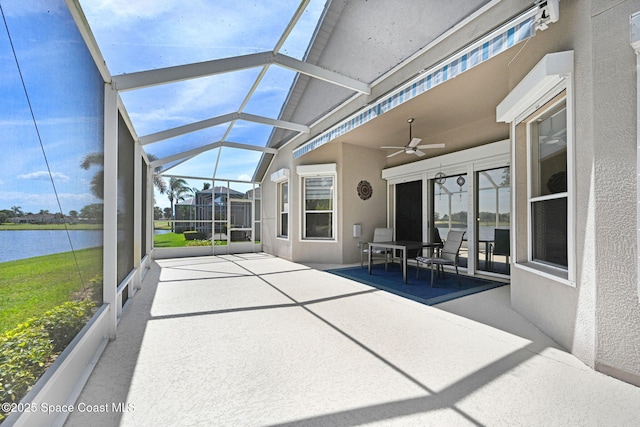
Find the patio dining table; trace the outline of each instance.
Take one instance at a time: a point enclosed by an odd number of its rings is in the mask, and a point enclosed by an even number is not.
[[[435,248],[443,247],[441,242],[436,243],[415,241],[389,241],[387,242],[369,242],[368,269],[368,273],[372,275],[372,256],[373,248],[391,249],[393,251],[398,250],[402,251],[402,264],[403,282],[407,284],[407,254],[409,250],[416,249],[421,249],[426,247]]]

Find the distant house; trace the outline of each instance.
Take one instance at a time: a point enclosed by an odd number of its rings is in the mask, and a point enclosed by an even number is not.
[[[209,239],[213,237],[217,240],[227,240],[228,235],[227,218],[231,219],[231,228],[248,228],[242,226],[251,222],[251,212],[246,209],[248,204],[240,201],[248,201],[251,194],[238,191],[225,187],[216,187],[196,192],[194,196],[178,203],[174,207],[174,216],[176,223],[176,233],[187,231],[198,231],[203,233],[203,237]],[[247,240],[246,233],[234,230],[232,234],[232,239]],[[215,236],[213,236],[211,221],[214,218]]]
[[[66,216],[58,213],[57,214],[47,213],[29,214],[19,217],[10,218],[8,222],[16,224],[36,224],[40,225],[45,224],[59,224],[70,223],[74,221],[70,216]]]

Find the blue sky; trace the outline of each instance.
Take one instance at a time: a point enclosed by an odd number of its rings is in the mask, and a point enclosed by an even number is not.
[[[52,175],[64,214],[89,204],[101,202],[87,189],[96,169],[84,170],[78,167],[84,155],[100,150],[98,142],[102,127],[102,83],[70,16],[63,0],[0,0],[14,42],[44,148],[43,153],[21,84],[4,25],[0,34],[0,132],[3,150],[0,160],[0,210],[20,206],[23,211],[59,210],[53,190]],[[285,0],[275,2],[147,0],[80,0],[111,75],[273,50],[284,29],[299,5],[299,1]],[[253,69],[122,93],[123,101],[139,136],[204,119],[238,111],[259,70]],[[224,139],[229,141],[263,146],[272,130],[268,126],[239,121],[231,128],[226,124],[146,146],[145,150],[159,158]],[[294,76],[294,72],[271,66],[255,94],[242,111],[276,119]],[[279,52],[301,59],[324,6],[325,0],[312,0],[300,21]],[[258,152],[223,148],[216,177],[246,180],[252,176],[260,156]],[[214,150],[191,159],[171,171],[176,174],[207,177],[213,176],[218,150]],[[169,203],[163,195],[155,199],[161,207]]]
[[[34,125],[4,24],[1,24],[0,39],[0,101],[0,138],[2,149],[0,157],[0,209],[9,209],[13,206],[20,206],[24,212],[60,211],[54,192],[54,183],[63,213],[79,209],[88,204],[101,202],[88,189],[95,170],[85,171],[79,167],[84,155],[101,149],[102,101],[99,94],[104,84],[96,73],[86,73],[87,67],[93,67],[93,62],[79,39],[73,35],[75,30],[63,3],[38,1],[0,0],[15,48],[35,117]],[[38,138],[37,131],[41,135],[42,147]]]

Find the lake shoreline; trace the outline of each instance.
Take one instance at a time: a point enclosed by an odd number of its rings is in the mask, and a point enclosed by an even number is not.
[[[27,230],[25,231],[42,230],[99,230],[103,229],[102,224],[9,224],[5,223],[0,225],[0,231],[20,231]]]
[[[23,229],[12,229],[0,231],[0,262],[4,262],[23,259],[33,258],[33,257],[66,252],[94,247],[98,247],[103,245],[103,231],[100,229],[39,229],[35,230]]]

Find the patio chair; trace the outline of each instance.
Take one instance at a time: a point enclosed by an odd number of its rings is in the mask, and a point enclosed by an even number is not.
[[[458,286],[460,286],[460,281],[458,268],[459,254],[465,232],[463,231],[455,231],[451,230],[448,234],[443,247],[438,256],[424,257],[421,256],[416,258],[417,267],[416,278],[418,278],[421,264],[426,264],[431,266],[431,287],[433,287],[434,275],[434,271],[436,266],[438,267],[446,265],[451,265],[455,267]]]
[[[506,257],[507,270],[508,269],[510,252],[510,229],[494,229],[494,242],[492,250],[492,263],[493,261],[493,256],[497,255],[501,255]]]
[[[372,242],[388,242],[393,240],[393,228],[375,228]],[[371,254],[372,258],[380,255],[384,255],[385,261],[385,270],[387,269],[387,265],[389,257],[392,253],[390,249],[378,248],[374,248]],[[368,254],[370,250],[369,246],[366,242],[362,242],[361,245],[362,250],[361,253],[361,267],[364,267],[364,257],[366,253],[368,257]]]
[[[443,244],[439,231],[439,229],[435,227],[434,226],[431,230],[431,237],[430,242],[436,244],[441,245],[439,246],[435,246],[431,248],[431,256],[438,255]]]

